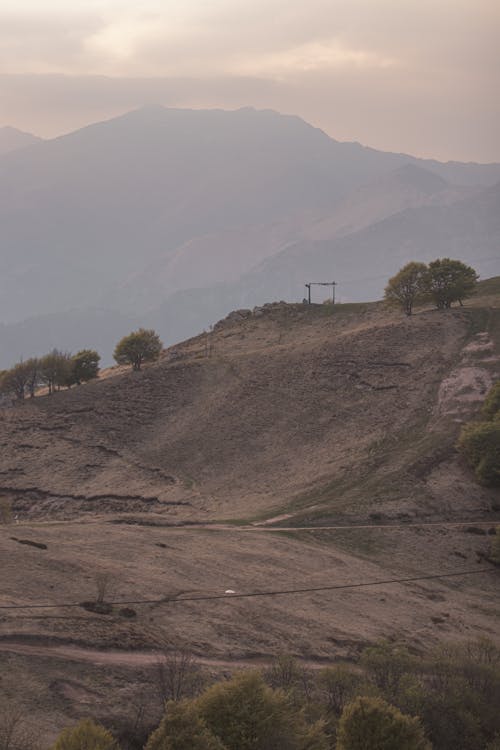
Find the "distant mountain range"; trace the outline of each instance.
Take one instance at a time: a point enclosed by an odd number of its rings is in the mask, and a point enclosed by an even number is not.
[[[232,112],[178,110],[151,106],[46,142],[36,139],[0,156],[0,211],[2,272],[0,284],[0,368],[22,356],[41,353],[53,346],[74,350],[83,346],[98,346],[108,362],[115,340],[136,325],[154,325],[168,344],[199,331],[235,307],[248,307],[275,299],[302,300],[306,280],[337,280],[339,297],[344,301],[379,298],[388,277],[410,259],[426,260],[447,255],[467,261],[485,276],[500,273],[500,165],[441,163],[335,141],[298,118],[248,108]]]
[[[38,143],[42,142],[42,139],[36,136],[6,125],[5,127],[0,127],[0,156],[7,153]]]

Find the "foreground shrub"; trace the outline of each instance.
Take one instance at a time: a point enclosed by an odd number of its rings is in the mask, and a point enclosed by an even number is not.
[[[425,738],[423,730],[418,719],[401,713],[398,709],[379,698],[358,697],[345,708],[340,720],[338,731],[337,750],[403,750],[430,750],[431,746]]]
[[[51,750],[119,750],[118,744],[110,733],[103,727],[88,719],[80,721],[75,727],[64,729]]]
[[[224,746],[220,741],[208,728],[205,722],[198,714],[195,706],[192,701],[186,700],[178,702],[172,701],[167,702],[165,715],[156,731],[151,735],[146,746],[145,750],[225,750]]]

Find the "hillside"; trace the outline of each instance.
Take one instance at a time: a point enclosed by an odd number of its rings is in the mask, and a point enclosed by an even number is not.
[[[302,306],[276,303],[252,311],[236,311],[206,333],[165,351],[160,362],[136,374],[117,367],[95,382],[0,412],[0,493],[13,507],[16,523],[0,527],[0,552],[3,562],[1,605],[52,605],[50,609],[2,609],[0,617],[0,664],[12,675],[3,686],[51,732],[74,718],[84,702],[96,717],[100,704],[121,715],[154,678],[152,650],[161,642],[170,648],[183,646],[223,669],[265,660],[279,652],[292,652],[316,664],[354,656],[363,645],[381,637],[401,638],[420,650],[440,641],[486,636],[497,640],[496,569],[483,559],[489,548],[488,530],[500,519],[499,492],[478,486],[454,450],[460,423],[474,417],[492,381],[500,376],[500,292],[498,278],[481,283],[478,295],[465,306],[442,313],[424,308],[411,318],[388,312],[379,304]],[[372,588],[226,601],[181,601],[185,597],[350,584],[387,581]],[[106,599],[124,603],[105,615],[87,611],[77,603],[95,599],[97,579],[107,576]],[[390,579],[468,572],[455,578],[393,584]]]
[[[103,340],[102,355],[109,364],[118,317],[134,320],[134,325],[155,325],[167,343],[174,343],[205,328],[235,307],[252,307],[271,298],[301,301],[304,281],[316,273],[336,276],[343,301],[378,298],[384,279],[397,271],[402,258],[465,254],[483,276],[500,272],[495,257],[499,232],[490,228],[489,214],[498,215],[498,196],[493,187],[500,179],[500,166],[435,162],[401,154],[379,152],[354,143],[340,143],[298,118],[248,109],[233,112],[178,110],[148,107],[0,157],[0,212],[3,271],[0,283],[0,367],[6,367],[28,351],[41,355],[52,345],[54,329],[60,332],[59,348],[93,346],[96,339]],[[67,328],[68,313],[78,321],[76,339]]]

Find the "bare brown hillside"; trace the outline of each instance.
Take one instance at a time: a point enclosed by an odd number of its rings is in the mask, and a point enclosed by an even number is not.
[[[498,352],[486,318],[496,319],[497,313],[472,309],[423,312],[409,319],[385,312],[378,306],[303,307],[279,304],[250,313],[233,314],[213,331],[166,352],[160,364],[139,373],[129,372],[1,412],[1,492],[12,499],[19,518],[67,518],[84,513],[137,512],[162,515],[166,520],[246,519],[313,507],[315,515],[362,514],[391,510],[415,515],[460,513],[465,507],[455,488],[433,490],[432,472],[453,457],[458,420],[470,418],[499,369]],[[464,473],[459,481],[467,486],[467,510],[484,509],[491,498]]]
[[[499,493],[478,486],[454,449],[461,422],[474,417],[491,382],[500,375],[500,299],[495,287],[487,295],[445,313],[425,309],[408,320],[377,305],[307,306],[278,304],[232,314],[211,331],[165,352],[161,362],[139,373],[111,371],[99,381],[0,412],[0,494],[12,503],[17,522],[1,526],[0,669],[17,677],[3,679],[2,689],[38,714],[49,732],[101,704],[119,713],[147,677],[152,659],[139,656],[162,640],[172,647],[182,644],[205,658],[240,663],[286,651],[314,661],[353,656],[364,644],[381,637],[400,638],[423,650],[438,641],[498,636],[498,569],[488,562],[489,532],[500,516]],[[182,598],[352,584],[382,581],[375,587],[252,598],[183,602]],[[96,597],[96,579],[107,575],[106,600],[115,603],[106,615],[78,606]],[[465,572],[462,577],[390,584],[391,579]],[[138,650],[137,662],[119,661],[116,650]],[[129,618],[122,614],[124,605],[135,610]],[[98,664],[92,655],[97,647],[103,655]]]

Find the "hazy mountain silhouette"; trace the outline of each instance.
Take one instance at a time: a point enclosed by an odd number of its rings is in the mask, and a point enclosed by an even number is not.
[[[42,142],[42,139],[36,136],[9,126],[0,127],[0,156],[4,154]]]
[[[0,279],[0,321],[10,325],[29,318],[73,312],[90,337],[109,340],[108,355],[116,335],[114,322],[107,332],[106,317],[94,311],[112,308],[127,321],[156,321],[171,341],[197,330],[235,306],[256,304],[272,298],[302,295],[302,283],[317,273],[358,282],[356,296],[371,296],[384,285],[367,286],[361,279],[396,271],[401,258],[476,253],[469,261],[489,252],[493,236],[486,187],[500,180],[500,165],[441,163],[367,148],[355,143],[339,143],[299,118],[245,108],[234,112],[177,110],[149,107],[0,157],[0,205],[2,272]],[[50,347],[48,331],[57,318],[17,325],[0,328],[1,367],[11,362],[20,352],[27,356],[35,339],[42,350]],[[64,337],[59,346],[78,348]],[[469,208],[453,208],[458,200]],[[488,214],[482,227],[482,211]]]

